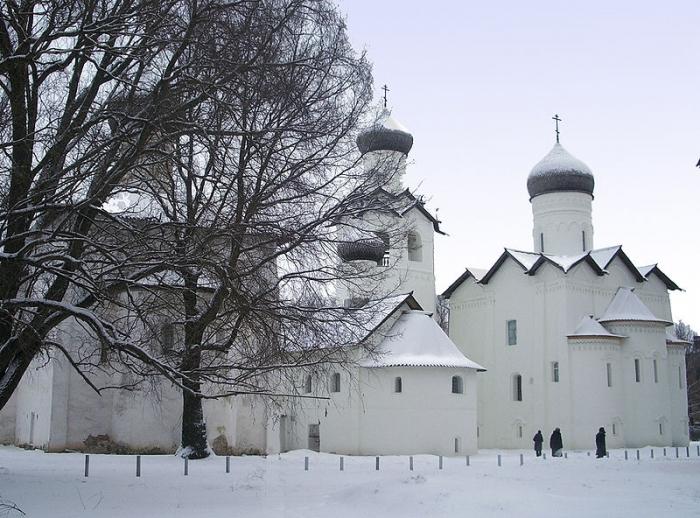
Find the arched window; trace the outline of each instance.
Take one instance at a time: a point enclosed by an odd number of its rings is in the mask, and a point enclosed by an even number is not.
[[[523,401],[522,386],[522,376],[519,374],[514,374],[512,379],[513,383],[512,382],[513,388],[513,401]]]
[[[461,376],[453,376],[452,379],[452,393],[457,394],[462,394],[463,392],[463,381]]]
[[[419,233],[415,231],[411,231],[408,235],[408,261],[418,262],[422,261],[422,241],[421,237]]]
[[[402,378],[400,377],[396,377],[394,381],[394,392],[397,393],[401,393],[402,391]]]
[[[307,375],[304,382],[304,391],[307,395],[308,394],[312,392],[312,379],[311,375]]]
[[[340,373],[333,373],[331,377],[331,392],[335,392],[336,393],[340,392]]]

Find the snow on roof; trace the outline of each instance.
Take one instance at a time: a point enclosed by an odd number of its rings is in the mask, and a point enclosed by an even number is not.
[[[681,339],[676,335],[675,330],[673,326],[666,327],[666,344],[681,344],[688,345],[692,343],[688,341]]]
[[[559,267],[566,273],[574,266],[582,260],[587,257],[588,253],[577,254],[579,255],[567,256],[563,256],[542,254],[546,259]]]
[[[658,268],[658,264],[656,262],[655,264],[639,267],[638,268],[639,272],[646,278],[648,279],[649,275],[652,273],[656,274],[662,282],[666,285],[667,289],[672,290],[683,290],[672,280],[662,271]]]
[[[602,316],[598,322],[625,321],[640,321],[664,323],[668,325],[673,323],[666,320],[657,318],[641,300],[637,297],[632,288],[626,287],[620,287]]]
[[[486,274],[488,271],[488,269],[485,269],[473,267],[468,267],[467,269],[471,274],[477,281],[481,280]]]
[[[568,335],[568,337],[590,337],[594,336],[598,337],[625,338],[624,336],[611,333],[598,322],[590,316],[584,316],[572,334]]]
[[[590,251],[589,254],[600,267],[601,269],[605,269],[610,263],[617,253],[621,250],[621,245],[616,245],[618,246],[609,247]]]
[[[383,127],[387,129],[400,131],[410,133],[408,129],[394,118],[389,110],[385,109],[380,116],[377,125]]]
[[[377,356],[366,360],[361,364],[365,367],[386,367],[399,366],[422,367],[446,367],[469,368],[485,371],[483,367],[465,357],[429,314],[421,311],[408,311],[403,313],[389,331],[376,350]]]
[[[531,252],[527,252],[511,249],[506,248],[506,251],[519,263],[528,271],[532,269],[535,264],[540,258],[541,254]]]
[[[591,171],[585,163],[568,152],[558,141],[553,147],[551,151],[533,167],[530,173],[531,176],[548,175],[553,175],[557,173],[564,173],[574,171],[592,175]]]

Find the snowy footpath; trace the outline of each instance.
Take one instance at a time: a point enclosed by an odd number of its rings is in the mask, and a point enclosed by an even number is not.
[[[340,518],[476,516],[541,517],[700,517],[700,461],[697,442],[692,444],[687,458],[685,449],[667,448],[665,458],[662,448],[646,449],[628,451],[627,461],[623,450],[611,450],[609,459],[596,459],[585,452],[568,452],[568,458],[536,459],[532,452],[483,450],[468,460],[464,457],[444,458],[441,470],[438,457],[425,455],[413,457],[413,472],[409,468],[410,457],[381,457],[377,471],[375,457],[344,457],[340,472],[340,456],[302,451],[264,457],[230,457],[230,473],[226,473],[226,458],[218,457],[189,462],[187,477],[182,459],[171,456],[141,456],[141,476],[137,478],[135,456],[89,455],[89,477],[84,477],[84,454],[51,454],[0,446],[0,498],[16,503],[29,517],[162,518],[275,517]],[[310,459],[305,472],[305,457]],[[22,516],[11,511],[7,516]]]

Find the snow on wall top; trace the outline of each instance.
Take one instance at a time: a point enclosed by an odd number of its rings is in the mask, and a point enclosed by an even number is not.
[[[657,318],[641,300],[637,297],[632,288],[624,287],[620,287],[602,316],[598,322],[629,321],[658,322],[668,325],[672,324],[672,322]]]
[[[528,271],[530,271],[538,260],[539,260],[542,254],[529,252],[525,252],[506,248],[506,251],[519,263]]]
[[[591,171],[585,163],[572,155],[557,142],[549,153],[532,168],[527,180],[527,186],[531,199],[538,195],[552,192],[571,191],[585,192],[592,195],[594,187],[594,178]]]
[[[666,340],[667,344],[681,344],[688,345],[692,343],[688,341],[678,338],[675,332],[674,327],[670,326],[666,329]]]
[[[421,311],[408,311],[403,313],[389,331],[377,348],[377,357],[365,360],[361,365],[370,368],[399,366],[420,367],[448,367],[469,368],[484,371],[483,367],[465,357],[429,314]]]
[[[591,336],[600,337],[624,338],[624,336],[611,333],[590,316],[584,316],[574,331],[569,337],[593,337]]]

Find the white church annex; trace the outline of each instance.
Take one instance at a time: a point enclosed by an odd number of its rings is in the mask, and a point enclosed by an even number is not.
[[[347,307],[371,312],[374,324],[360,342],[372,344],[370,356],[362,346],[350,352],[355,362],[352,366],[299,373],[298,385],[293,390],[308,398],[292,398],[286,405],[267,406],[258,396],[239,396],[203,401],[209,444],[224,451],[272,453],[298,448],[349,454],[403,454],[426,453],[453,455],[473,453],[477,450],[477,371],[485,370],[462,353],[432,318],[435,307],[434,236],[440,232],[439,221],[426,210],[423,201],[404,189],[402,179],[414,137],[385,111],[376,124],[357,138],[366,174],[378,174],[377,196],[387,199],[389,210],[381,214],[359,211],[349,220],[338,222],[338,232],[345,236],[338,248],[339,261],[348,268],[361,267],[381,275],[369,275],[366,282],[336,286],[336,295]],[[48,362],[36,361],[0,415],[0,442],[29,445],[52,451],[85,449],[95,437],[126,450],[172,452],[178,448],[182,413],[179,391],[165,380],[149,390],[113,390],[99,397],[61,356],[53,357]],[[75,322],[68,321],[55,335],[67,348],[89,339]],[[406,241],[390,242],[382,229],[397,224],[409,229]],[[119,386],[129,382],[124,373],[104,373],[103,385]],[[388,169],[393,174],[381,176]]]
[[[546,439],[555,427],[561,428],[565,449],[592,448],[598,427],[606,427],[608,447],[639,447],[647,445],[688,445],[687,394],[685,384],[685,344],[673,335],[669,291],[680,289],[657,265],[637,267],[619,246],[595,249],[592,213],[594,179],[589,167],[563,149],[558,140],[554,147],[532,170],[526,182],[533,211],[533,252],[506,249],[487,271],[469,267],[444,293],[450,304],[449,335],[463,352],[489,370],[478,377],[478,410],[479,448],[531,448],[533,435],[541,429]]]

